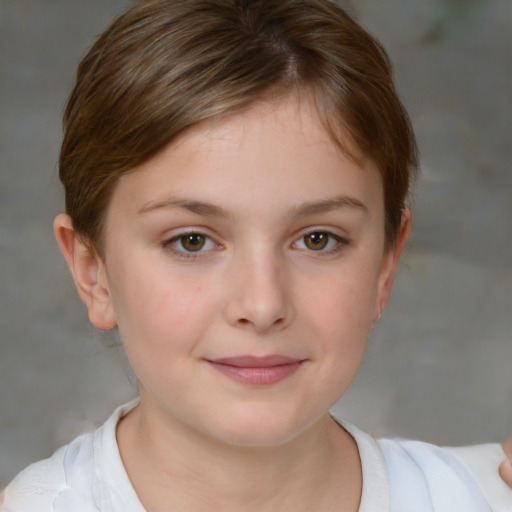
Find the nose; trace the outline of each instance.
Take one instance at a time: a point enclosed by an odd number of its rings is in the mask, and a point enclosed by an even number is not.
[[[227,302],[225,311],[228,323],[236,327],[250,329],[259,334],[282,329],[288,326],[293,317],[293,307],[290,290],[290,280],[286,274],[286,270],[277,256],[260,254],[252,258],[244,258],[238,263],[231,277],[232,281],[231,294]]]

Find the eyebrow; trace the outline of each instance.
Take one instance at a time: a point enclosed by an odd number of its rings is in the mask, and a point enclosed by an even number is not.
[[[138,211],[139,214],[145,214],[156,210],[163,209],[181,208],[201,216],[229,217],[229,213],[221,207],[208,202],[190,199],[170,198],[165,200],[148,202],[141,207]],[[367,213],[369,209],[359,199],[343,195],[332,198],[305,203],[291,210],[291,217],[301,217],[328,212],[337,209],[348,207]]]
[[[357,199],[349,196],[342,195],[332,198],[328,198],[324,200],[317,201],[306,203],[300,206],[291,213],[295,216],[302,217],[327,212],[344,207],[348,207],[360,210],[365,213],[368,213],[368,209],[364,203]]]
[[[228,213],[223,208],[208,202],[187,199],[172,198],[161,201],[150,202],[143,205],[138,211],[139,214],[143,214],[157,210],[162,209],[182,208],[198,215],[206,216],[229,217]]]

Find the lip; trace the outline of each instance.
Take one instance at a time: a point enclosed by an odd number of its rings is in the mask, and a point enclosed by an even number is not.
[[[300,367],[305,360],[303,360],[281,355],[272,355],[260,357],[248,355],[230,357],[211,360],[206,360],[210,366],[224,375],[238,382],[255,386],[266,386],[274,384],[284,380],[294,374]]]

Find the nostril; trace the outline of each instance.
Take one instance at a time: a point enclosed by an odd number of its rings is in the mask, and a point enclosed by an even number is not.
[[[256,326],[260,324],[257,322],[251,321],[250,319],[246,318],[239,318],[236,323],[240,326],[245,326],[252,325]],[[268,326],[271,327],[278,327],[284,324],[285,320],[282,316],[274,321]]]

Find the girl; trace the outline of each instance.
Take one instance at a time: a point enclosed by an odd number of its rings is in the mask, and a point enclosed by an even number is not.
[[[139,399],[118,409],[99,431],[78,438],[48,459],[27,468],[6,489],[3,510],[10,511],[284,511],[483,511],[512,509],[512,495],[495,472],[504,452],[498,444],[462,449],[443,449],[418,442],[377,440],[329,414],[329,409],[349,387],[360,366],[369,333],[387,304],[397,262],[409,235],[412,217],[404,202],[416,167],[416,147],[408,118],[394,90],[388,58],[380,45],[330,0],[156,0],[139,3],[111,25],[82,61],[65,116],[65,134],[60,157],[60,176],[66,192],[66,212],[55,219],[55,234],[93,324],[100,329],[118,328],[139,386]]]

